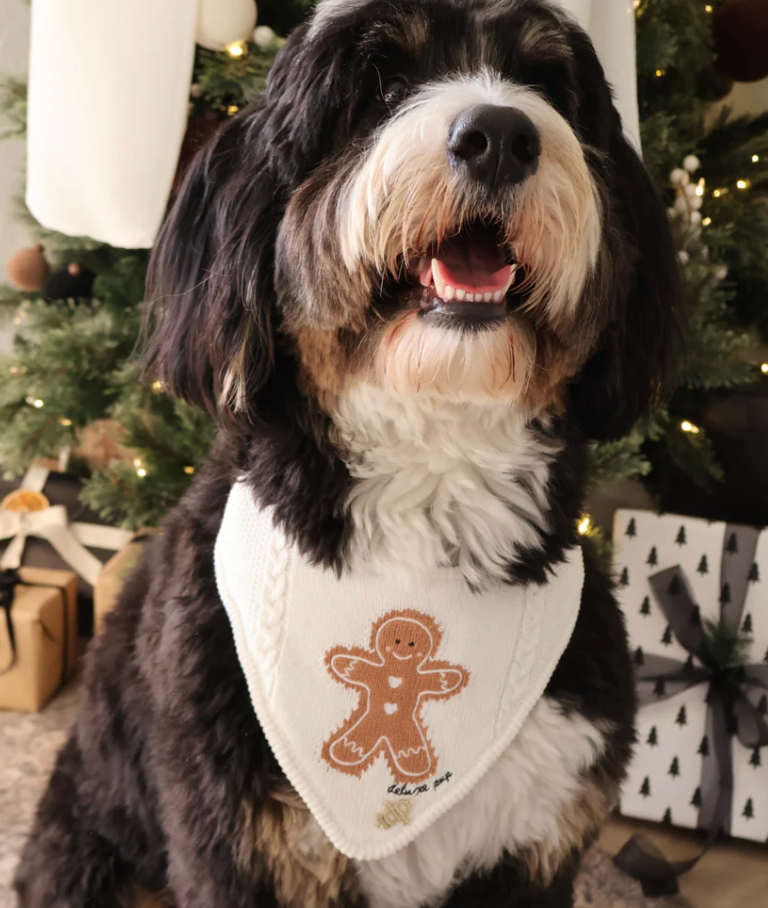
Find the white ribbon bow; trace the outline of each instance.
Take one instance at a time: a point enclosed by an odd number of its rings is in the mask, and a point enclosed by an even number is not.
[[[93,587],[103,565],[84,545],[117,551],[126,546],[134,536],[130,531],[112,527],[81,523],[69,524],[66,508],[62,505],[54,505],[39,511],[27,511],[17,512],[0,508],[0,540],[13,539],[0,559],[0,569],[15,569],[21,566],[26,541],[29,536],[45,539],[69,566]],[[20,487],[40,491],[48,476],[48,471],[33,466]]]

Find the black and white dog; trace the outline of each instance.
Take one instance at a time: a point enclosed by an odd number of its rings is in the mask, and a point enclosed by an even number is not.
[[[377,860],[351,859],[336,849],[286,777],[257,720],[214,573],[213,553],[231,487],[242,480],[307,562],[341,578],[369,570],[406,585],[437,569],[453,569],[473,591],[543,587],[577,547],[589,440],[620,436],[655,402],[672,367],[678,275],[665,210],[636,154],[628,144],[589,38],[566,15],[543,0],[325,0],[281,52],[263,95],[228,124],[192,168],[155,251],[150,279],[155,325],[149,356],[160,378],[178,395],[212,410],[220,427],[215,451],[125,587],[116,611],[90,653],[85,706],[60,757],[15,878],[21,908],[115,908],[159,901],[182,908],[370,908],[570,906],[579,857],[613,807],[633,741],[634,695],[624,627],[609,581],[586,545],[580,609],[568,646],[511,744],[478,785],[405,847]]]

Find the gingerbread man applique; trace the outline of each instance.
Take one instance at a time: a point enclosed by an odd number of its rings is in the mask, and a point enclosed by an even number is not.
[[[391,612],[373,624],[369,650],[356,647],[333,647],[326,655],[326,664],[331,677],[360,693],[358,705],[346,721],[323,745],[322,756],[334,769],[360,777],[382,753],[398,783],[418,783],[436,774],[438,760],[421,715],[422,704],[429,699],[448,699],[460,693],[469,682],[470,673],[462,667],[431,659],[440,646],[442,636],[434,620],[428,616],[413,610]]]

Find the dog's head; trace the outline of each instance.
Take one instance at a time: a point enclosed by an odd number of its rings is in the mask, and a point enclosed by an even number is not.
[[[539,0],[323,0],[311,22],[296,31],[280,54],[262,97],[225,127],[190,172],[155,251],[149,282],[159,321],[149,351],[160,377],[178,393],[219,413],[254,421],[275,369],[295,376],[303,395],[329,411],[345,391],[364,381],[400,394],[476,402],[504,401],[534,416],[549,411],[565,412],[594,438],[622,433],[653,403],[671,364],[677,269],[665,212],[645,170],[626,140],[599,62],[587,36],[566,15]]]

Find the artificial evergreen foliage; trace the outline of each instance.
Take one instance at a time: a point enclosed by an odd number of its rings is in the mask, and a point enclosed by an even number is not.
[[[677,388],[667,406],[637,425],[625,438],[593,447],[593,485],[637,475],[664,498],[657,480],[672,463],[704,485],[723,477],[705,432],[683,430],[708,390],[758,379],[759,371],[747,354],[750,337],[768,338],[768,117],[729,119],[712,115],[710,104],[721,81],[714,68],[709,7],[700,0],[641,0],[636,4],[638,76],[644,160],[667,198],[678,246],[688,313],[685,351]],[[0,287],[0,310],[19,323],[13,355],[0,364],[0,452],[6,472],[20,473],[33,458],[56,456],[63,446],[77,447],[86,427],[99,420],[113,420],[127,454],[93,472],[84,492],[87,502],[111,519],[133,527],[155,522],[183,493],[213,438],[208,417],[168,398],[162,388],[140,379],[135,365],[148,254],[111,248],[86,238],[66,237],[41,227],[21,205],[20,213],[55,270],[75,261],[97,273],[94,302],[43,304],[38,295]],[[263,49],[251,43],[241,58],[198,48],[189,116],[223,119],[240,111],[261,88],[281,42]],[[304,19],[314,0],[259,0],[259,21],[283,37]],[[26,88],[13,79],[0,90],[0,108],[9,122],[6,134],[23,136],[26,118]],[[682,216],[680,171],[695,154],[699,166],[688,172],[688,182],[701,186],[701,210]]]

